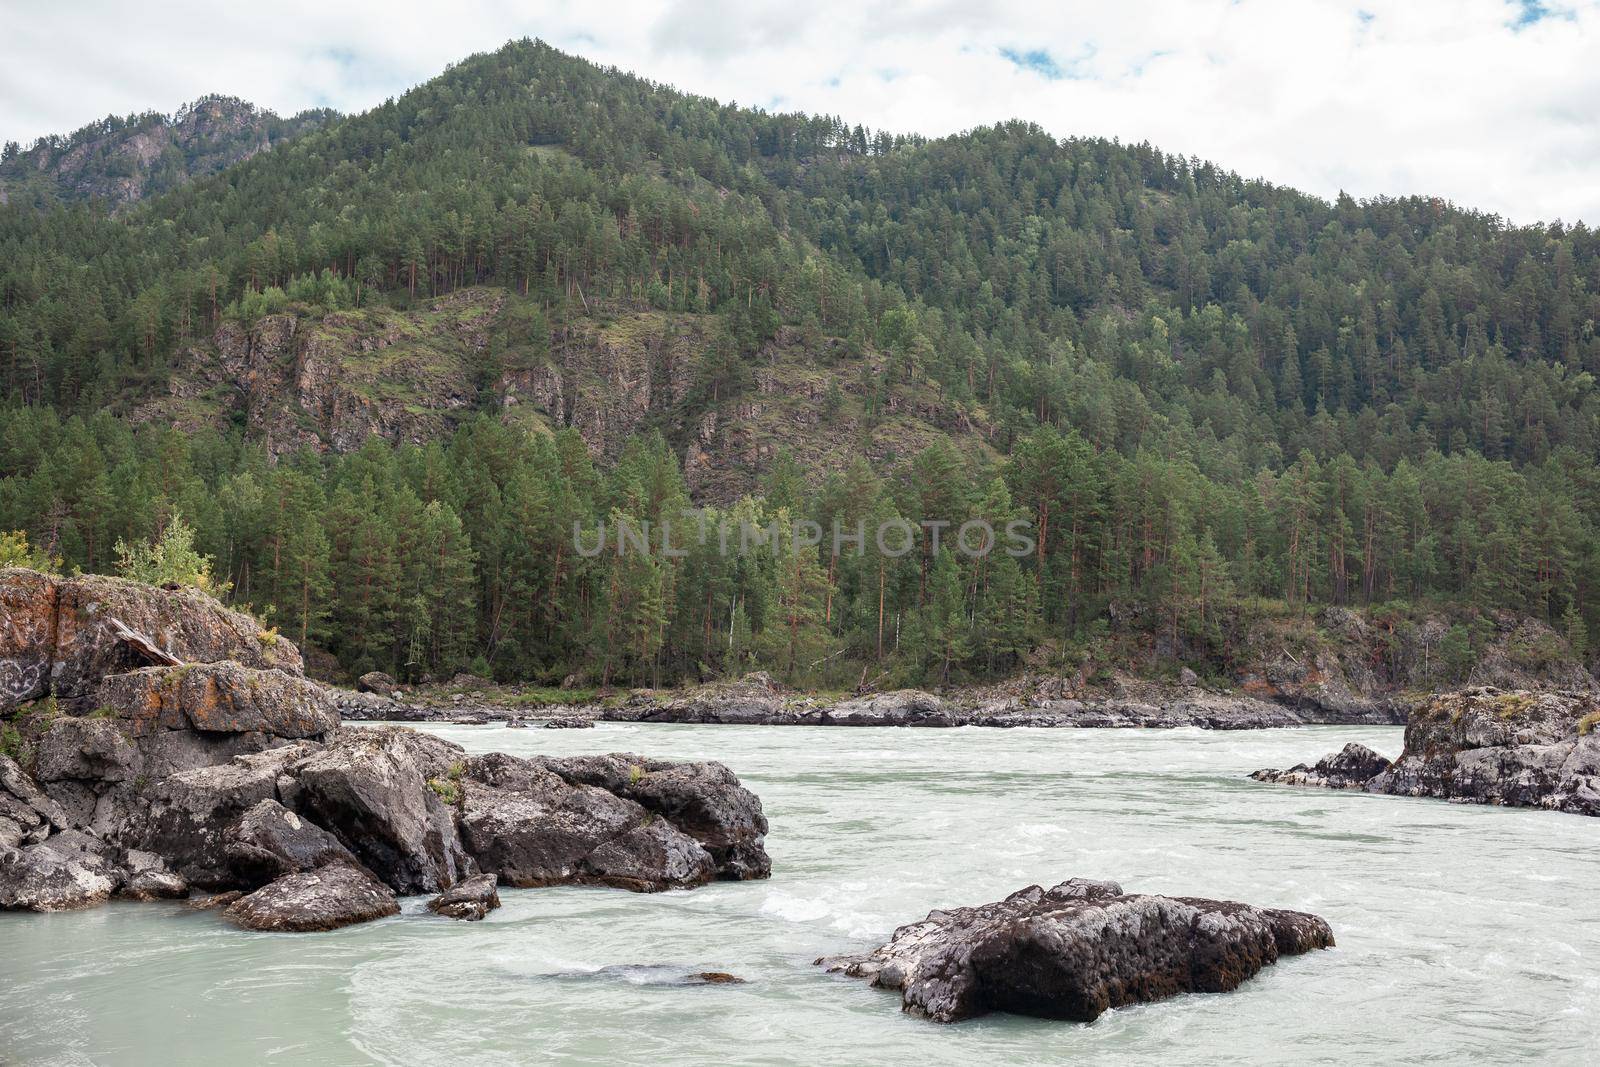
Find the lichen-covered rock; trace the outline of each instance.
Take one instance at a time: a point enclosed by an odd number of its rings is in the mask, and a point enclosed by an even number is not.
[[[570,782],[598,786],[658,814],[698,842],[713,859],[717,878],[738,880],[766,878],[772,868],[763,844],[768,825],[758,798],[723,764],[716,762],[674,762],[624,753],[590,757],[542,758],[535,762]]]
[[[844,701],[824,710],[823,716],[829,724],[851,726],[958,726],[957,718],[938,696],[918,690],[901,690],[860,697]]]
[[[230,869],[241,884],[256,886],[263,885],[289,874],[312,870],[336,861],[358,866],[356,858],[335,836],[272,799],[264,799],[242,814],[225,832],[223,848]]]
[[[107,900],[117,885],[118,873],[104,858],[98,842],[76,831],[65,831],[25,848],[0,851],[0,910],[20,910],[46,912],[71,910],[95,906]]]
[[[370,921],[399,913],[399,906],[393,893],[364,870],[347,864],[336,863],[312,870],[287,875],[229,905],[223,913],[225,918],[247,929],[261,931],[300,932],[325,931]]]
[[[398,893],[438,892],[473,871],[458,837],[453,812],[441,797],[465,763],[465,751],[447,741],[401,728],[343,729],[290,768],[282,802],[336,834],[374,874]]]
[[[294,739],[319,737],[339,728],[339,713],[327,691],[318,684],[280,671],[252,669],[230,660],[225,662],[152,667],[106,677],[98,688],[98,702],[125,722],[134,736],[145,736],[157,730],[193,730],[210,733],[261,733],[275,738]]]
[[[76,779],[113,783],[132,780],[142,771],[143,760],[139,748],[118,723],[106,718],[86,718],[62,717],[54,721],[36,741],[34,755],[34,775],[40,782],[51,782]]]
[[[1490,687],[1476,687],[1437,695],[1414,709],[1406,730],[1404,753],[1389,766],[1349,751],[1328,757],[1311,769],[1303,765],[1286,771],[1266,770],[1253,773],[1256,780],[1285,784],[1361,788],[1367,792],[1501,805],[1535,807],[1587,815],[1600,815],[1600,736],[1590,732],[1600,720],[1600,697],[1591,692],[1503,691]]]
[[[149,901],[161,899],[180,899],[187,896],[189,887],[183,878],[168,869],[161,857],[141,850],[129,850],[123,860],[126,876],[117,893],[120,898],[139,901]]]
[[[1324,920],[1305,913],[1259,908],[1235,902],[1124,893],[1118,884],[1074,879],[1047,890],[1035,885],[989,905],[932,911],[923,921],[898,928],[890,941],[867,954],[818,959],[827,969],[869,979],[878,987],[901,991],[903,1009],[940,1022],[953,1022],[996,1011],[1088,1022],[1110,1008],[1192,992],[1230,991],[1280,958],[1334,945],[1331,931]]]
[[[214,599],[193,589],[170,590],[122,579],[93,575],[63,578],[12,567],[0,573],[0,711],[51,693],[71,708],[91,703],[101,678],[158,662],[214,662],[231,659],[253,668],[275,668],[296,676],[303,674],[301,655],[292,643],[263,630],[253,619],[224,607]]]
[[[466,921],[478,921],[483,919],[489,911],[500,907],[501,903],[497,890],[497,876],[491,873],[472,876],[454,885],[428,903],[429,910],[446,917]]]

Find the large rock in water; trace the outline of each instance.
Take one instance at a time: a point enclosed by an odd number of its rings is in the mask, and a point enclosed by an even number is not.
[[[262,931],[299,932],[327,931],[396,914],[400,909],[393,893],[364,870],[344,863],[335,863],[310,871],[288,875],[232,903],[223,913],[224,917],[247,929]]]
[[[247,667],[280,670],[295,677],[304,674],[300,653],[292,643],[265,630],[249,616],[228,609],[212,598],[192,589],[170,590],[106,576],[55,577],[19,568],[0,569],[0,712],[53,693],[69,709],[90,704],[103,677],[148,665],[233,660]]]
[[[473,871],[460,845],[453,814],[440,795],[449,792],[452,776],[459,777],[466,756],[460,748],[441,739],[402,728],[343,729],[324,746],[288,768],[286,784],[280,789],[286,803],[337,835],[358,858],[397,893],[438,892]]]
[[[1476,687],[1437,695],[1413,711],[1407,726],[1403,754],[1391,765],[1361,746],[1352,746],[1311,766],[1256,771],[1251,778],[1271,783],[1363,789],[1367,792],[1501,805],[1535,807],[1587,815],[1600,815],[1600,736],[1591,732],[1600,719],[1600,699],[1590,692],[1547,692],[1503,691],[1490,687]]]
[[[868,954],[820,959],[817,964],[901,992],[903,1009],[940,1022],[952,1022],[995,1011],[1088,1022],[1110,1008],[1192,992],[1230,991],[1281,957],[1333,946],[1332,932],[1322,919],[1306,913],[1259,908],[1235,902],[1124,893],[1117,883],[1073,879],[1047,890],[1034,885],[991,905],[932,911],[925,920],[897,929],[889,942]]]
[[[483,919],[489,911],[500,907],[501,903],[497,891],[497,877],[492,874],[478,874],[458,883],[428,903],[429,910],[446,917],[467,921],[478,921]]]
[[[667,819],[673,826],[692,837],[712,857],[716,878],[731,880],[760,879],[770,875],[771,865],[763,844],[768,825],[758,798],[723,764],[716,762],[673,762],[624,753],[590,757],[542,758],[536,762],[570,783],[598,786]]]
[[[465,845],[482,868],[497,875],[501,883],[522,888],[564,884],[596,884],[645,891],[692,887],[711,881],[717,873],[712,857],[697,841],[638,804],[600,786],[570,782],[539,763],[498,754],[471,758],[462,783],[461,831]]]

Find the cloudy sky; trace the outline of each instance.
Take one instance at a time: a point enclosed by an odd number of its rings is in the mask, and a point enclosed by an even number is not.
[[[561,48],[703,94],[769,109],[824,111],[874,127],[942,134],[1015,116],[1035,121],[1058,135],[1097,135],[1144,141],[1326,196],[1427,193],[1527,222],[1560,219],[1600,224],[1600,0],[1117,0],[1045,4],[943,0],[896,4],[859,0],[584,3],[496,0],[339,2],[299,0],[250,5],[114,0],[0,0],[0,138],[26,142],[114,112],[168,110],[207,91],[238,95],[285,114],[313,105],[360,111],[439,72],[446,64],[514,37],[539,36]]]

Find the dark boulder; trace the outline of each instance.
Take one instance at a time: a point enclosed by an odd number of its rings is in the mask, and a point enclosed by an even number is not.
[[[635,890],[662,889],[701,884],[713,877],[713,861],[698,844],[664,821],[653,820],[643,807],[596,786],[573,784],[534,763],[496,754],[469,760],[460,819],[463,843],[482,869],[497,874],[502,884],[523,888],[563,884],[607,884]]]
[[[1317,786],[1339,789],[1364,789],[1369,780],[1389,769],[1392,762],[1361,743],[1351,742],[1340,751],[1325,757],[1312,766],[1301,764],[1284,771],[1264,770],[1253,772],[1250,777],[1259,781],[1287,784]]]
[[[589,719],[573,716],[563,716],[544,720],[543,727],[547,729],[586,729],[593,728],[593,722]],[[509,720],[507,726],[520,726],[525,725],[521,720]]]
[[[359,865],[353,854],[335,836],[272,799],[264,799],[242,814],[224,834],[224,852],[229,868],[239,883],[252,886],[263,885],[289,874],[307,871],[335,862]]]
[[[764,878],[770,874],[771,864],[763,844],[768,825],[758,798],[723,764],[716,762],[673,762],[624,753],[590,757],[542,758],[535,762],[571,783],[596,786],[656,813],[696,840],[713,859],[717,878],[736,880]]]
[[[989,905],[933,911],[923,921],[898,928],[889,942],[866,954],[817,960],[830,970],[870,979],[876,987],[901,991],[903,1009],[940,1022],[953,1022],[994,1011],[1087,1022],[1111,1008],[1192,992],[1230,991],[1281,957],[1334,945],[1331,931],[1322,919],[1305,913],[1258,908],[1235,902],[1124,893],[1117,884],[1074,879],[1047,890],[1035,885]]]
[[[462,749],[441,739],[402,728],[380,727],[342,730],[289,769],[281,801],[333,833],[377,876],[397,893],[438,892],[473,871],[461,847],[452,810],[443,798],[459,789],[455,784],[466,758]]]
[[[472,876],[456,884],[428,903],[429,910],[449,918],[468,921],[482,920],[489,911],[501,907],[501,902],[497,890],[497,878],[493,873]]]
[[[363,869],[346,864],[334,863],[314,870],[287,875],[229,905],[223,913],[224,917],[249,930],[288,932],[328,931],[397,914],[400,909],[393,893]]]
[[[388,697],[393,693],[397,685],[395,679],[383,672],[373,671],[362,675],[357,680],[356,687],[358,692],[375,694],[381,697]]]

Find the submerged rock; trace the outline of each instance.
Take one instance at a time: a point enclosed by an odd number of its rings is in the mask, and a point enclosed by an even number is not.
[[[497,890],[497,877],[493,874],[478,874],[464,880],[428,902],[429,910],[446,917],[468,921],[482,920],[489,911],[501,907],[501,902]]]
[[[1322,919],[1305,913],[1259,908],[1235,902],[1124,893],[1117,883],[1072,879],[1047,890],[1035,885],[989,905],[933,911],[923,921],[898,928],[890,941],[869,953],[820,959],[817,964],[901,993],[903,1010],[941,1022],[955,1022],[994,1010],[1088,1023],[1110,1008],[1192,992],[1230,991],[1281,957],[1333,946],[1332,932]]]
[[[1435,696],[1414,710],[1406,729],[1404,751],[1391,765],[1362,746],[1350,746],[1310,767],[1256,771],[1251,778],[1272,783],[1361,789],[1373,793],[1500,805],[1535,807],[1587,815],[1600,815],[1600,737],[1591,732],[1600,719],[1600,698],[1589,692],[1502,691],[1491,687],[1476,687]]]
[[[223,913],[227,919],[247,929],[262,931],[306,932],[331,930],[397,914],[400,909],[393,893],[364,870],[346,863],[335,863],[314,870],[287,875],[229,905]]]

